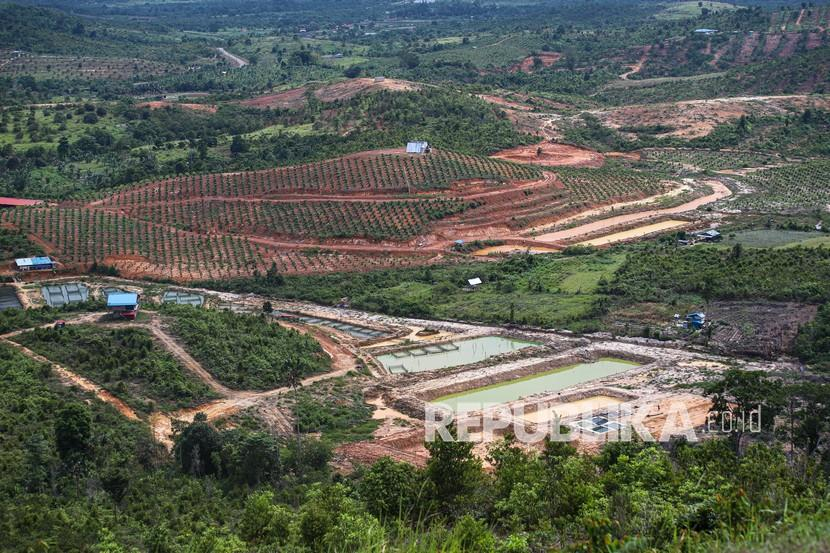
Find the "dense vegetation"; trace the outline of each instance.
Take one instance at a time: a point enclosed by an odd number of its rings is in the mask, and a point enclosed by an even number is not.
[[[0,228],[0,260],[4,261],[21,257],[29,257],[39,255],[43,253],[41,248],[33,244],[23,232]]]
[[[629,301],[659,301],[670,302],[685,294],[692,294],[705,299],[755,299],[796,300],[811,302],[828,301],[830,292],[825,284],[830,278],[830,250],[823,248],[792,248],[781,250],[746,248],[736,246],[731,249],[699,247],[690,248],[658,247],[646,248],[630,254],[607,288],[609,293]]]
[[[17,342],[99,384],[136,409],[149,412],[159,409],[168,411],[203,403],[214,396],[205,384],[189,373],[168,353],[162,350],[147,330],[132,328],[111,329],[85,325],[70,325],[60,329],[38,328],[14,337]]]
[[[308,375],[327,369],[330,362],[317,341],[292,329],[283,328],[261,316],[239,315],[227,311],[202,310],[186,306],[165,306],[164,313],[170,320],[171,330],[183,342],[190,354],[221,382],[235,389],[269,389],[287,385]]]
[[[800,530],[804,524],[826,526],[826,478],[810,443],[815,419],[825,426],[828,419],[816,407],[824,388],[783,388],[766,402],[769,409],[779,409],[792,398],[796,403],[795,468],[780,447],[756,440],[734,449],[732,440],[712,439],[696,445],[677,441],[669,450],[640,442],[611,444],[596,456],[579,455],[566,444],[550,443],[541,454],[528,454],[509,442],[494,445],[489,454],[494,472],[484,473],[469,444],[431,443],[429,464],[422,470],[386,459],[351,477],[334,482],[326,470],[327,448],[312,439],[278,441],[252,429],[218,430],[200,417],[179,433],[172,456],[158,448],[140,424],[129,422],[109,407],[60,385],[46,368],[0,344],[0,359],[6,368],[0,376],[0,422],[3,426],[0,489],[0,540],[11,551],[32,550],[47,544],[62,551],[263,552],[285,547],[293,551],[366,551],[504,553],[541,549],[640,550],[728,551],[732,542],[767,540],[770,525],[798,531],[791,539],[824,541]],[[737,373],[711,385],[713,394],[727,385],[732,401],[772,383],[757,375]]]

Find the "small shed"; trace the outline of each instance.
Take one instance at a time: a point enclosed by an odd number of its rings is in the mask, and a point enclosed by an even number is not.
[[[15,268],[19,271],[24,271],[51,270],[55,268],[55,262],[49,256],[44,256],[40,257],[20,258],[15,259]]]
[[[685,317],[688,327],[697,330],[701,329],[704,325],[706,320],[706,316],[704,312],[694,312],[689,314]]]
[[[717,33],[718,32],[716,29],[704,28],[699,28],[694,30],[694,33],[698,34],[707,35],[712,35]]]
[[[107,307],[110,312],[126,319],[135,319],[139,308],[139,296],[135,293],[123,293],[111,293],[107,295]]]
[[[411,141],[407,143],[406,149],[406,153],[413,154],[422,154],[429,153],[430,149],[428,142],[424,141]]]
[[[699,240],[707,242],[713,242],[722,240],[722,236],[719,231],[712,229],[703,231],[696,234],[696,236]]]
[[[468,279],[468,285],[472,287],[474,287],[478,286],[482,284],[482,280],[480,278],[476,277],[477,278]]]

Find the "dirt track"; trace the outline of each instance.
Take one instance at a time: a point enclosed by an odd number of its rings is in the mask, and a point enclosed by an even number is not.
[[[544,243],[568,241],[585,235],[599,233],[605,230],[610,230],[627,224],[651,219],[667,215],[678,214],[694,210],[702,206],[732,195],[731,190],[718,180],[709,180],[704,183],[708,185],[714,190],[711,194],[671,208],[651,210],[626,214],[608,218],[567,229],[547,233],[536,237],[537,241]]]
[[[210,421],[219,419],[256,405],[264,400],[291,391],[287,386],[264,391],[232,390],[220,383],[171,336],[163,329],[159,317],[152,312],[150,322],[111,321],[103,320],[105,313],[90,313],[65,320],[69,324],[95,324],[107,326],[114,324],[147,329],[155,336],[161,346],[175,357],[183,367],[195,375],[223,398],[190,408],[180,410],[172,413],[154,412],[148,418],[154,437],[165,447],[172,448],[173,420],[191,422],[197,413],[205,413]],[[25,355],[52,368],[61,381],[95,394],[100,400],[111,405],[127,418],[138,421],[142,419],[127,404],[96,383],[11,340],[15,336],[32,329],[21,329],[0,336],[0,341],[18,350]],[[356,368],[356,354],[340,344],[316,327],[291,324],[286,326],[310,335],[320,342],[324,350],[332,359],[333,371],[312,375],[302,380],[301,386],[309,385],[321,380],[342,376]],[[264,413],[275,425],[284,424],[285,416],[277,412]],[[51,327],[53,322],[41,326]]]
[[[236,68],[240,68],[245,66],[249,64],[247,60],[229,52],[223,48],[216,48],[217,52],[229,62],[232,66]]]
[[[640,58],[634,65],[630,66],[630,70],[618,76],[623,80],[628,80],[630,76],[636,74],[640,72],[647,61],[649,52],[652,46],[650,45],[644,47]]]

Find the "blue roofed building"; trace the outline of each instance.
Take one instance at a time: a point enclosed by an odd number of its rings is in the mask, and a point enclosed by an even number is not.
[[[706,317],[705,313],[701,312],[694,312],[689,314],[685,317],[688,327],[697,330],[701,329],[705,323]]]
[[[135,320],[139,306],[139,294],[122,292],[123,293],[111,293],[107,295],[107,307],[110,312],[116,314],[121,317]]]
[[[42,257],[19,258],[15,259],[15,268],[19,271],[51,270],[55,268],[55,262],[49,256],[40,256]]]

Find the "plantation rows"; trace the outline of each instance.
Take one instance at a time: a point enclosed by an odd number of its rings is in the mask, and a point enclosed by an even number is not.
[[[567,209],[567,191],[553,186],[538,188],[531,191],[512,191],[497,195],[487,197],[483,205],[464,214],[463,223],[469,226],[480,225],[505,224],[511,228],[522,228],[534,221],[551,217]]]
[[[182,280],[226,278],[251,275],[256,271],[264,273],[274,262],[279,271],[285,273],[322,273],[336,271],[358,271],[415,266],[429,262],[429,256],[396,256],[385,253],[375,256],[305,251],[281,252],[240,237],[201,235],[132,219],[123,215],[83,208],[31,208],[0,211],[0,223],[13,225],[35,235],[54,246],[53,255],[64,264],[114,263],[125,273],[148,275]]]
[[[190,202],[175,202],[135,208],[129,213],[139,218],[191,230],[215,229],[221,232],[260,235],[284,235],[307,238],[339,238],[354,237],[405,240],[428,231],[430,223],[460,212],[476,205],[472,203],[445,199],[430,199],[413,201],[386,201],[382,202],[356,201],[287,202],[198,200]]]
[[[399,192],[447,188],[455,181],[464,179],[529,180],[540,178],[541,174],[537,168],[492,159],[449,152],[434,152],[428,155],[416,156],[381,154],[367,156],[353,156],[290,167],[235,173],[181,176],[122,190],[106,199],[104,205],[142,204],[206,197],[268,197],[284,193],[352,193],[378,191]]]
[[[141,221],[137,221],[123,215],[96,210],[83,209],[41,208],[42,209],[14,210],[3,214],[2,220],[34,234],[53,245],[60,260],[65,263],[83,263],[100,262],[111,256],[139,256],[152,265],[175,268],[182,272],[203,272],[212,273],[218,270],[228,274],[249,273],[252,268],[263,264],[261,257],[247,241],[228,236],[205,236],[182,231],[173,231]]]
[[[9,76],[32,75],[40,75],[55,79],[129,79],[139,77],[164,75],[176,71],[175,66],[168,64],[140,59],[102,58],[62,56],[51,56],[35,55],[24,53],[12,53],[5,51],[0,59],[0,74]]]
[[[559,168],[555,171],[568,190],[570,202],[573,206],[597,204],[615,200],[619,201],[657,194],[663,192],[666,188],[662,175],[653,173],[634,170],[609,164],[599,169]]]
[[[781,158],[775,155],[751,152],[700,150],[668,149],[656,149],[642,151],[642,159],[672,170],[688,169],[697,171],[702,170],[709,170],[714,171],[726,169],[737,169],[751,167],[758,167],[780,162]]]
[[[818,209],[825,209],[830,203],[830,160],[818,160],[792,165],[762,170],[742,176],[740,180],[751,187],[753,192],[748,195],[741,195],[734,198],[728,205],[743,209],[766,212],[789,211],[812,211]]]

